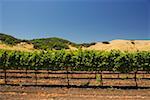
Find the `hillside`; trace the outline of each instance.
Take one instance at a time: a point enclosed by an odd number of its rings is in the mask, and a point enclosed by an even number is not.
[[[31,42],[34,46],[35,49],[45,49],[43,50],[50,49],[54,49],[58,50],[63,49],[69,49],[69,45],[74,45],[75,47],[76,44],[64,39],[59,38],[55,37],[51,37],[53,38],[47,38],[35,39],[31,40]]]
[[[69,49],[69,47],[67,46],[72,45],[76,45],[76,44],[64,39],[53,37],[55,38],[44,38],[38,39],[28,40],[24,40],[18,39],[12,36],[6,34],[0,33],[0,48],[2,49],[17,50],[22,50],[29,51],[27,50],[31,51],[29,50],[42,49],[42,50],[45,49],[43,50],[50,49],[54,49],[58,50],[63,49]]]
[[[78,48],[85,47],[91,47],[89,46],[97,44],[95,43],[87,43],[77,44],[73,42],[60,38],[56,37],[51,37],[53,38],[48,38],[34,39],[30,41],[34,46],[34,48],[39,49],[45,49],[43,50],[50,49],[54,49],[58,50],[63,49],[73,49],[74,50]]]
[[[53,49],[57,50],[64,49],[74,49],[72,50],[82,47],[88,47],[96,43],[89,43],[77,44],[67,40],[60,38],[54,37],[48,38],[44,38],[29,40],[24,40],[18,39],[12,36],[1,33],[0,34],[0,48],[3,49],[18,50],[36,50],[36,49],[40,50],[38,49],[42,50]]]
[[[35,50],[33,45],[30,41],[26,40],[24,40],[18,39],[10,35],[4,34],[5,33],[0,33],[0,49],[12,50],[27,51],[31,51]]]
[[[67,40],[60,38],[55,37],[49,38],[44,38],[29,40],[24,40],[18,39],[12,36],[0,33],[0,49],[15,50],[27,51],[44,50],[49,50],[53,49],[58,50],[63,49],[78,50],[76,49],[81,48],[87,50],[107,50],[107,51],[115,49],[115,50],[128,51],[150,51],[150,40],[116,40],[101,42],[94,43],[89,43],[77,44]]]
[[[109,42],[99,42],[94,45],[91,46],[85,49],[92,50],[107,50],[107,51],[115,49],[115,50],[128,51],[150,51],[150,40],[113,40]]]
[[[0,34],[0,40],[2,43],[10,45],[14,45],[21,42],[21,40],[16,38],[12,36],[1,33]]]
[[[28,52],[33,51],[35,51],[36,50],[33,45],[34,44],[29,44],[25,42],[21,42],[15,45],[9,45],[2,43],[0,43],[0,49],[10,50],[23,51],[30,51]]]

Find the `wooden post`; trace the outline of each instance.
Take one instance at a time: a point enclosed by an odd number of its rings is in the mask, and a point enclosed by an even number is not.
[[[7,83],[7,74],[6,65],[4,68],[4,80],[5,84],[4,82],[5,86]]]
[[[101,80],[101,84],[103,87],[103,78],[102,74],[103,74],[101,69],[101,75],[100,73]]]
[[[28,67],[27,65],[25,71],[26,69],[26,82],[28,82],[28,78],[27,73]]]
[[[118,71],[118,80],[120,78],[119,73]]]
[[[36,80],[35,85],[37,85],[37,68],[35,68],[35,82]]]
[[[96,78],[96,74],[97,76],[96,72],[98,71],[95,71],[95,80]]]
[[[141,78],[144,78],[144,71],[143,73],[143,77]]]
[[[68,87],[67,85],[68,89],[70,86],[69,81],[69,77],[68,73],[69,75],[68,67],[67,65],[66,69],[67,73],[67,83]]]
[[[26,77],[27,79],[27,66],[25,69]]]
[[[137,72],[136,70],[134,78],[136,86],[137,88],[138,86],[137,82],[137,78],[136,74],[137,76]]]
[[[47,69],[47,78],[49,78],[49,66]]]

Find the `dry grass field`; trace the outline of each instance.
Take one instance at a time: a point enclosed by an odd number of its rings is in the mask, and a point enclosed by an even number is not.
[[[90,49],[95,50],[109,50],[107,51],[111,50],[116,49],[114,50],[127,51],[138,51],[136,50],[143,51],[150,51],[150,40],[112,40],[114,41],[110,41],[107,45],[106,43],[99,42],[94,45],[91,46],[85,49],[92,50]]]
[[[114,50],[127,51],[131,51],[133,52],[138,50],[139,51],[150,51],[150,40],[113,40],[111,41],[107,42],[109,43],[97,42],[96,44],[89,47],[82,47],[82,49],[89,50],[108,50],[106,51]],[[12,50],[27,51],[34,51],[36,50],[33,45],[34,44],[29,44],[25,42],[21,42],[23,43],[20,43],[14,46],[10,46],[5,44],[0,43],[0,49]],[[70,45],[69,46],[70,50],[77,50],[77,48]]]
[[[9,50],[23,51],[30,51],[28,52],[33,51],[37,50],[33,48],[35,47],[31,44],[29,44],[25,42],[20,43],[14,46],[7,45],[0,42],[0,49]]]

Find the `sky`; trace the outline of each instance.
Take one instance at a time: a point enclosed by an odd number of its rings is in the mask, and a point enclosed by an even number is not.
[[[5,33],[21,39],[47,38],[48,37],[58,37],[62,38],[78,43],[89,42],[108,41],[116,39],[150,39],[150,0],[0,0],[0,33]]]

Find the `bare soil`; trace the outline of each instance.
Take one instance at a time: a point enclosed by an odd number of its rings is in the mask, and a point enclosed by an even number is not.
[[[150,89],[140,89],[142,90],[134,89],[125,90],[117,89],[111,89],[113,88],[105,89],[94,89],[88,88],[84,89],[80,88],[57,88],[39,87],[29,87],[11,86],[0,86],[0,100],[150,100]]]

